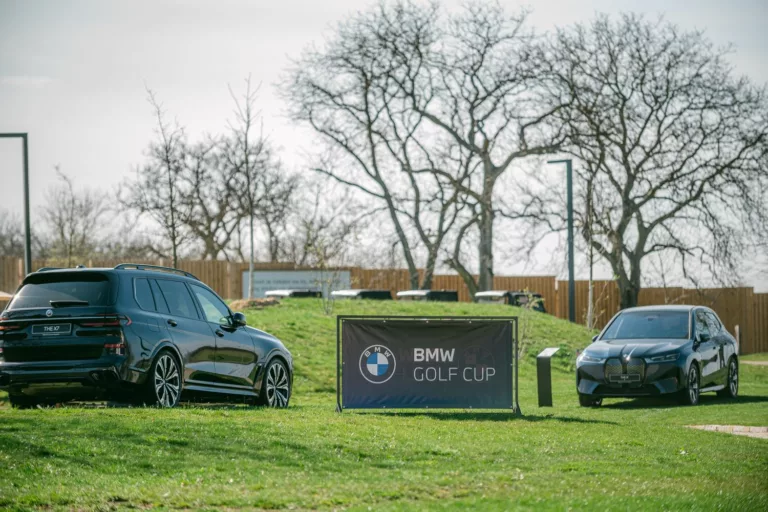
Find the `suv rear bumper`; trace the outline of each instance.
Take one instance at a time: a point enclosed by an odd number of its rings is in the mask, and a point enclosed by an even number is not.
[[[95,360],[81,361],[63,361],[39,363],[0,363],[0,389],[11,393],[38,394],[44,394],[48,391],[57,392],[64,390],[75,391],[79,389],[84,391],[98,389],[104,390],[119,387],[122,383],[137,382],[143,377],[143,373],[127,368],[124,357],[111,356]]]

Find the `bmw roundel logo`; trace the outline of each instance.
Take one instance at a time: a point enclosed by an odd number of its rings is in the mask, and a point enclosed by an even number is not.
[[[393,353],[387,347],[377,344],[369,347],[362,352],[359,363],[360,371],[363,377],[368,381],[375,384],[380,384],[389,380],[394,374],[396,367],[396,360]]]
[[[53,311],[50,309],[49,308],[46,312],[46,316],[49,317],[51,317],[53,315]]]

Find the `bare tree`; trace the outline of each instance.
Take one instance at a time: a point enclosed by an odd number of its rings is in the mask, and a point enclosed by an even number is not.
[[[49,234],[50,256],[63,262],[68,268],[90,257],[96,250],[100,235],[99,227],[103,225],[104,217],[108,210],[106,195],[87,189],[79,191],[75,189],[73,181],[56,166],[56,174],[63,184],[50,191],[42,216],[44,224]]]
[[[189,240],[189,234],[185,226],[189,218],[189,205],[181,201],[181,178],[185,169],[186,139],[183,129],[175,122],[167,121],[167,114],[153,92],[148,89],[148,101],[152,107],[157,124],[156,129],[157,140],[151,142],[148,148],[147,163],[137,168],[135,181],[129,181],[121,188],[118,199],[124,208],[138,212],[140,217],[146,216],[156,222],[161,231],[161,239],[152,245],[153,252],[167,259],[169,250],[173,266],[177,267],[180,248]]]
[[[684,277],[694,281],[732,278],[749,243],[766,225],[765,199],[768,188],[768,170],[759,164],[768,147],[768,114],[764,89],[754,87],[746,78],[736,78],[725,60],[728,50],[715,49],[701,32],[682,32],[675,26],[661,21],[649,22],[636,15],[623,15],[617,22],[601,15],[589,25],[559,31],[551,49],[563,95],[571,97],[571,105],[557,113],[572,140],[567,150],[580,160],[575,169],[579,180],[591,183],[594,197],[587,212],[582,203],[577,214],[593,249],[610,264],[618,283],[623,308],[636,305],[641,283],[642,263],[646,257],[662,253],[667,259],[678,256]],[[562,211],[558,203],[531,197],[526,213],[555,227],[563,226]],[[702,271],[689,272],[695,266]]]
[[[353,250],[358,227],[367,216],[367,212],[361,214],[357,212],[356,205],[349,192],[333,195],[329,194],[328,188],[322,183],[317,182],[313,184],[305,183],[302,188],[306,189],[298,198],[299,203],[289,220],[290,226],[285,226],[280,255],[282,260],[294,263],[299,266],[309,266],[325,268],[341,265]]]
[[[268,258],[270,262],[279,262],[284,251],[283,247],[286,231],[285,226],[289,216],[295,207],[296,193],[298,185],[298,180],[296,176],[285,173],[278,160],[265,169],[261,176],[261,180],[263,184],[263,192],[256,213],[256,217],[264,227],[267,237]]]
[[[188,148],[185,154],[183,171],[178,176],[181,185],[179,189],[179,202],[187,213],[184,222],[192,237],[202,245],[202,258],[207,259],[229,258],[228,249],[239,227],[244,215],[238,204],[239,198],[236,169],[228,164],[227,156],[222,143],[215,140],[208,140],[196,144]]]
[[[439,134],[477,160],[476,172],[468,178],[462,174],[460,179],[438,168],[432,171],[448,179],[477,205],[479,218],[470,218],[470,225],[464,227],[478,230],[479,277],[477,283],[465,267],[454,267],[464,278],[470,289],[489,290],[493,285],[494,221],[499,212],[496,187],[503,174],[521,161],[532,156],[552,153],[557,150],[563,138],[560,127],[553,122],[553,116],[563,105],[554,94],[542,94],[551,90],[549,62],[526,24],[527,14],[522,12],[509,16],[499,4],[470,3],[457,16],[449,17],[432,31],[437,35],[431,38],[422,37],[422,31],[404,30],[392,44],[400,65],[392,76],[401,91],[408,99],[410,110],[428,121]],[[428,13],[409,4],[399,4],[394,8],[399,26],[424,25]],[[448,260],[454,265],[458,260],[452,257]]]
[[[260,115],[255,106],[258,91],[258,87],[252,87],[250,76],[246,79],[245,91],[239,98],[230,87],[230,93],[235,104],[234,122],[230,124],[230,133],[224,140],[227,162],[233,171],[240,208],[247,221],[249,252],[249,276],[248,297],[253,298],[253,271],[256,254],[255,243],[256,234],[255,222],[264,203],[270,199],[265,190],[265,173],[278,167],[274,153],[260,123]]]
[[[402,37],[402,33],[412,31],[428,39],[432,38],[434,9],[408,6],[412,15],[403,17],[402,6],[398,4],[391,10],[385,7],[359,14],[338,27],[335,37],[321,50],[309,49],[298,60],[282,88],[294,119],[308,123],[318,135],[325,152],[317,157],[314,170],[348,187],[367,199],[370,211],[384,211],[394,230],[409,272],[412,288],[429,288],[442,244],[458,215],[459,193],[445,177],[420,172],[425,169],[442,168],[440,153],[442,149],[431,144],[430,134],[423,129],[424,117],[410,109],[410,100],[401,92],[395,80],[401,65],[391,43]],[[417,262],[420,247],[425,253],[424,272],[421,279]]]
[[[22,222],[19,216],[11,213],[4,209],[0,209],[0,255],[13,257],[22,258],[24,254],[24,235]]]

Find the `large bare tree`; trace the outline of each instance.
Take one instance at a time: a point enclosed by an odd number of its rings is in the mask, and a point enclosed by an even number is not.
[[[453,181],[453,185],[467,195],[477,207],[477,216],[471,216],[462,231],[477,229],[479,276],[477,282],[454,255],[448,260],[465,279],[470,289],[488,290],[493,287],[494,222],[499,212],[497,184],[505,173],[527,158],[556,151],[564,137],[559,124],[553,122],[553,116],[563,106],[560,98],[551,94],[552,80],[549,62],[534,35],[526,26],[527,12],[508,15],[498,3],[468,3],[459,14],[435,21],[434,38],[424,38],[418,30],[404,30],[390,43],[399,65],[393,76],[413,112],[426,119],[439,134],[468,154],[462,161],[468,166],[473,158],[477,162],[469,179],[462,175],[460,181],[443,169],[432,169],[436,173]],[[398,4],[393,8],[400,26],[419,26],[428,12],[408,4]]]
[[[392,9],[385,6],[356,15],[339,26],[333,38],[321,49],[309,48],[295,64],[282,89],[294,119],[308,124],[319,137],[323,151],[315,155],[314,170],[357,192],[370,204],[369,212],[380,210],[385,215],[393,229],[409,272],[411,288],[429,288],[446,234],[451,230],[463,203],[459,199],[461,194],[445,176],[420,172],[424,169],[443,169],[447,177],[453,174],[443,168],[443,145],[434,143],[434,137],[424,126],[425,117],[412,109],[410,98],[404,95],[396,80],[402,72],[400,59],[393,51],[392,43],[403,37],[403,32],[413,32],[429,40],[434,38],[435,9],[396,4]],[[419,265],[420,251],[424,256],[423,264]]]
[[[621,307],[637,305],[644,259],[657,253],[669,260],[677,258],[685,277],[700,282],[733,278],[750,241],[766,226],[765,198],[768,187],[768,169],[760,164],[768,146],[768,113],[764,89],[753,86],[748,79],[736,77],[726,59],[728,50],[716,49],[701,32],[685,32],[671,24],[629,14],[615,20],[599,15],[591,24],[560,30],[551,46],[562,94],[571,97],[571,106],[557,113],[571,140],[566,150],[578,159],[575,168],[577,181],[590,184],[591,206],[587,211],[583,199],[577,212],[587,243],[610,264],[621,292]],[[527,202],[527,213],[556,227],[562,226],[561,203],[536,196]]]

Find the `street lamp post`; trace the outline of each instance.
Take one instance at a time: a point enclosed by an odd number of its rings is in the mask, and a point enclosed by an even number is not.
[[[551,160],[546,163],[551,164],[566,163],[567,187],[567,230],[569,286],[568,290],[569,308],[569,321],[576,322],[575,307],[575,300],[574,253],[574,230],[573,207],[573,190],[572,159],[564,159],[562,160]]]
[[[28,154],[28,133],[0,133],[0,138],[21,138],[23,143],[23,172],[24,200],[24,214],[25,236],[24,261],[24,267],[25,275],[30,274],[32,265],[31,248],[31,235],[30,218],[29,195],[29,177]]]

